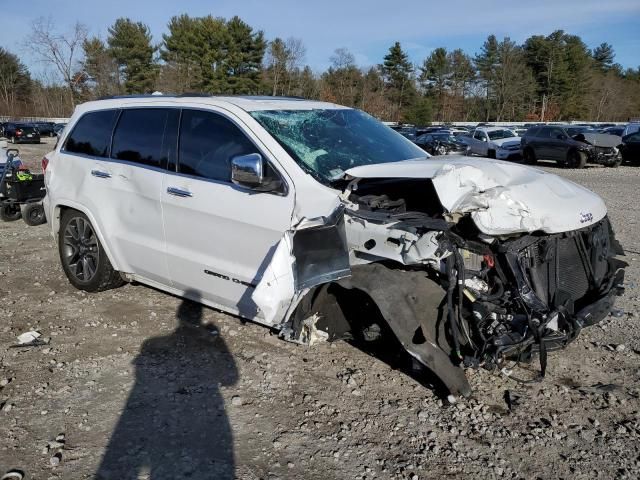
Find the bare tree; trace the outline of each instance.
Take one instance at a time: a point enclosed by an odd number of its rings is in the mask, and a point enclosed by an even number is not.
[[[271,83],[272,96],[276,96],[279,93],[289,95],[300,79],[302,66],[306,55],[306,49],[300,39],[290,37],[284,41],[278,37],[269,43],[266,53],[265,66],[265,74],[267,81]]]
[[[40,17],[33,22],[31,34],[27,38],[27,46],[41,61],[54,67],[55,71],[59,74],[69,90],[69,97],[72,108],[76,105],[76,87],[82,81],[83,76],[78,74],[79,68],[79,57],[82,52],[82,46],[87,37],[87,27],[78,22],[66,33],[57,32],[51,17],[46,18]]]
[[[289,37],[285,42],[285,46],[287,54],[286,61],[286,69],[288,73],[287,91],[287,95],[290,95],[293,85],[294,78],[297,80],[300,75],[300,70],[306,58],[306,48],[300,38]]]

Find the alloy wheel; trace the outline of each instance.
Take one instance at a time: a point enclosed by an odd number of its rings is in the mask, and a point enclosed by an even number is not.
[[[63,247],[63,259],[70,273],[80,281],[87,282],[91,280],[96,274],[99,258],[98,240],[94,231],[90,223],[82,217],[75,217],[70,220],[65,229]]]

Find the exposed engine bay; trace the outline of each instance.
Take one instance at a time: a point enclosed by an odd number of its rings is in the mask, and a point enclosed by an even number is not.
[[[351,274],[329,285],[319,286],[301,302],[283,332],[289,339],[309,342],[315,332],[329,340],[349,336],[377,340],[384,328],[372,321],[355,326],[341,306],[341,291],[358,291],[374,302],[383,320],[406,351],[434,372],[454,395],[472,393],[462,367],[501,369],[510,361],[529,361],[535,356],[539,357],[541,377],[545,373],[547,352],[563,348],[576,337],[582,328],[599,322],[610,312],[615,296],[621,294],[625,264],[614,256],[623,253],[607,217],[585,227],[557,234],[535,231],[501,235],[489,235],[480,231],[469,212],[450,212],[442,206],[432,180],[423,178],[359,179],[348,184],[344,197],[344,222],[349,249]]]

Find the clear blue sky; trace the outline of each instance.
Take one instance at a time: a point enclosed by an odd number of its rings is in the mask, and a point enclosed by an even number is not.
[[[639,68],[640,64],[640,0],[466,0],[440,1],[422,0],[176,0],[32,0],[20,3],[15,0],[0,0],[0,45],[17,54],[35,73],[43,68],[29,54],[23,43],[31,23],[38,16],[50,16],[60,30],[68,29],[76,20],[88,25],[91,34],[106,37],[107,28],[117,17],[126,16],[148,24],[158,44],[170,17],[182,13],[197,16],[210,14],[227,18],[237,14],[255,28],[263,30],[268,39],[293,36],[302,39],[307,49],[306,61],[316,72],[326,68],[333,50],[344,46],[353,52],[359,65],[365,66],[379,63],[393,41],[399,41],[415,63],[420,63],[435,47],[462,48],[469,54],[476,54],[487,35],[508,36],[519,43],[532,34],[547,34],[559,28],[580,36],[591,49],[604,41],[614,45],[617,61],[625,67]]]

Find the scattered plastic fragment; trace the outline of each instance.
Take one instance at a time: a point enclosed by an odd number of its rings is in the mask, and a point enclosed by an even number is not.
[[[42,340],[40,339],[41,335],[39,332],[34,330],[34,331],[25,332],[17,337],[18,342],[17,345],[13,345],[13,347],[23,347],[44,345],[49,344],[48,339]]]

